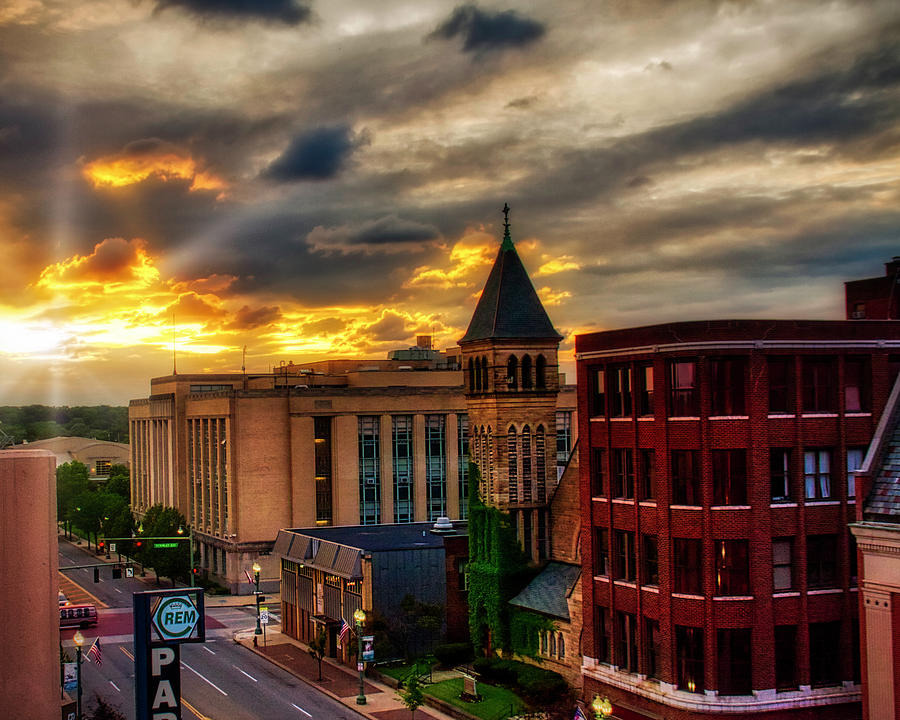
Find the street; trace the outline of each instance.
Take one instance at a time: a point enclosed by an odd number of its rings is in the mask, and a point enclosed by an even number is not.
[[[358,714],[234,642],[232,638],[234,631],[254,627],[256,611],[251,607],[207,607],[207,643],[181,645],[183,717],[216,720],[278,720],[282,718],[357,719]],[[71,602],[95,602],[98,606],[98,626],[82,630],[85,652],[97,636],[101,638],[102,666],[86,660],[82,664],[83,699],[85,709],[93,706],[95,696],[99,695],[118,709],[130,720],[134,718],[134,672],[132,634],[132,593],[157,588],[153,577],[112,580],[109,568],[101,568],[101,582],[93,583],[93,569],[62,572],[79,586],[72,591]],[[96,556],[61,539],[59,558],[60,568],[96,562]],[[61,641],[74,660],[73,629],[61,630]]]

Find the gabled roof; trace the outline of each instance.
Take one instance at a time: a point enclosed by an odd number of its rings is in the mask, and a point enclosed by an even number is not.
[[[900,378],[898,378],[887,404],[872,443],[869,454],[864,463],[864,469],[868,468],[873,478],[872,486],[863,506],[863,517],[865,521],[900,523]]]
[[[466,333],[459,343],[488,339],[548,339],[561,340],[562,336],[554,328],[515,249],[509,233],[509,223],[506,221],[504,238]]]
[[[568,609],[567,599],[575,585],[581,572],[581,566],[554,562],[550,562],[517,596],[510,600],[510,604],[567,621],[571,620]]]

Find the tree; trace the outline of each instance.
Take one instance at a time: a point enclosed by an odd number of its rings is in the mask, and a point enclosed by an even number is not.
[[[57,477],[57,516],[61,519],[73,520],[72,513],[77,505],[76,498],[90,491],[89,472],[87,465],[77,461],[72,461],[58,466],[56,471]]]
[[[118,464],[113,464],[110,468],[108,478],[104,486],[106,492],[118,494],[124,499],[126,503],[130,503],[130,476],[129,469],[126,465]]]
[[[125,716],[118,708],[113,706],[98,695],[95,695],[94,703],[95,703],[93,710],[85,714],[85,720],[126,720]]]
[[[324,628],[320,626],[308,646],[308,651],[311,657],[317,661],[318,665],[318,681],[322,681],[322,662],[326,652],[326,634]]]
[[[415,718],[415,711],[424,703],[424,695],[421,689],[417,673],[419,669],[415,666],[405,680],[403,686],[398,689],[398,695],[403,703],[411,712],[411,717]]]
[[[189,547],[187,542],[179,542],[176,548],[158,548],[148,547],[154,542],[145,543],[139,557],[142,563],[153,568],[158,581],[161,576],[170,577],[173,581],[178,577],[186,577],[190,569]],[[143,531],[139,533],[141,537],[176,537],[178,529],[186,526],[185,518],[177,509],[159,504],[155,504],[148,509],[142,520]]]

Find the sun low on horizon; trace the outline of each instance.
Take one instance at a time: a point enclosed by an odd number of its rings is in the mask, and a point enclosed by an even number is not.
[[[511,237],[553,322],[564,336],[560,358],[570,370],[575,334],[611,328],[714,317],[842,317],[843,281],[874,276],[900,249],[900,12],[895,2],[731,2],[540,3],[280,0],[259,4],[217,0],[13,0],[0,10],[0,405],[124,404],[147,393],[150,378],[178,372],[267,371],[276,364],[340,357],[380,357],[430,334],[437,349],[451,349],[463,335],[503,236],[503,203],[510,205]]]

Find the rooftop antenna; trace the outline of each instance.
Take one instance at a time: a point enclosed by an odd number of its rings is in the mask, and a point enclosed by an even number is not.
[[[173,310],[172,317],[172,336],[173,358],[173,376],[177,375],[176,352],[176,341],[175,318],[175,313]]]
[[[246,372],[245,364],[246,360],[246,350],[247,348],[245,344],[243,347],[242,359],[242,363],[241,370],[244,375]]]

